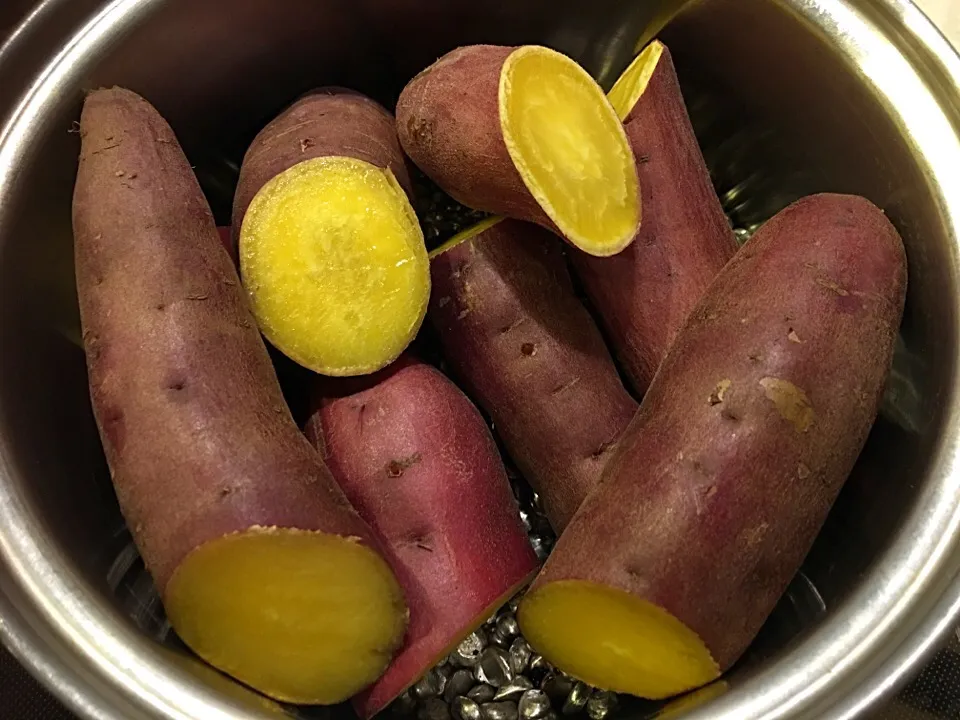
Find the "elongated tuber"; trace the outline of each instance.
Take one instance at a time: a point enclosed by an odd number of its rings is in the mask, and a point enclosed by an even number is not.
[[[861,450],[877,414],[904,306],[906,263],[902,241],[882,211],[858,196],[818,195],[800,201],[771,219],[723,270],[681,330],[596,491],[584,502],[519,608],[519,624],[532,646],[557,667],[592,685],[649,698],[668,697],[710,682],[734,663],[752,641],[804,559]]]
[[[479,412],[453,383],[431,367],[405,357],[386,370],[367,379],[318,381],[315,411],[307,427],[308,434],[324,454],[332,472],[351,502],[379,536],[408,600],[411,620],[404,645],[384,675],[354,700],[354,707],[363,719],[375,715],[432,667],[525,585],[540,566],[520,519],[504,467],[491,434]]]
[[[637,393],[644,393],[682,325],[715,277],[736,252],[736,242],[713,186],[689,118],[670,54],[665,46],[655,41],[638,56],[608,95],[624,122],[637,162],[645,220],[634,241],[622,253],[608,258],[597,258],[575,250],[571,252],[572,263],[625,372]]]
[[[525,222],[491,220],[480,225],[472,238],[468,232],[435,253],[431,261],[434,289],[429,316],[452,372],[478,404],[490,415],[510,455],[542,499],[547,516],[557,533],[562,531],[589,491],[594,487],[620,436],[636,412],[637,405],[624,388],[598,329],[574,292],[560,243],[547,231]]]
[[[198,183],[170,127],[148,103],[130,91],[116,89],[93,92],[85,101],[81,123],[82,148],[73,204],[77,285],[93,407],[121,507],[175,630],[190,647],[211,664],[274,699],[302,703],[337,703],[378,678],[402,640],[407,615],[400,587],[382,556],[374,534],[355,512],[289,414],[268,355]]]

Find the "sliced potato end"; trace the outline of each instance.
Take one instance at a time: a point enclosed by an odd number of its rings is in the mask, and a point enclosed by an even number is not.
[[[567,580],[545,584],[526,596],[519,609],[518,618],[523,633],[534,648],[560,669],[593,686],[650,699],[663,699],[699,687],[716,679],[720,672],[708,649],[696,634],[664,609],[621,590],[586,581]]]
[[[374,551],[351,538],[293,529],[255,527],[202,545],[185,558],[166,588],[165,605],[173,627],[187,644],[205,661],[278,701],[305,704],[333,704],[345,700],[375,680],[386,667],[401,642],[408,617],[400,587],[384,560]]]
[[[369,374],[393,362],[414,338],[425,316],[430,289],[429,266],[422,231],[407,196],[390,171],[350,157],[323,157],[302,162],[267,182],[254,199],[243,221],[240,239],[240,270],[256,321],[267,339],[291,359],[318,373],[337,376]]]
[[[626,120],[645,91],[654,72],[658,65],[664,50],[663,44],[658,41],[653,41],[636,57],[615,83],[607,97],[621,120]]]
[[[528,190],[557,228],[572,244],[589,254],[600,256],[613,255],[625,249],[635,237],[640,223],[640,194],[635,159],[622,124],[600,87],[586,71],[569,58],[555,51],[537,46],[524,46],[513,52],[504,64],[501,76],[499,101],[501,128],[509,154]]]

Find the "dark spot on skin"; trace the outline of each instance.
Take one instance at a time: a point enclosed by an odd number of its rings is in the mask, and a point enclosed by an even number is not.
[[[386,467],[387,476],[391,478],[397,478],[402,477],[406,470],[422,461],[422,455],[418,452],[406,458],[403,458],[390,461]]]
[[[315,141],[311,138],[304,138],[300,140],[300,145],[301,153],[305,153],[309,148],[314,147]]]
[[[98,276],[95,280],[95,284],[98,286],[102,285],[104,283],[104,279],[102,276]]]
[[[601,443],[592,453],[591,456],[595,460],[600,458],[609,451],[615,445],[615,441],[612,440]]]
[[[760,362],[762,356],[758,353],[753,353],[748,356],[748,358],[751,362],[756,363]]]
[[[227,497],[233,493],[233,489],[229,487],[224,487],[219,490],[219,496],[222,500]]]
[[[121,452],[123,448],[125,439],[125,417],[121,408],[114,405],[109,405],[104,408],[102,412],[102,428],[108,445],[116,452]]]
[[[168,376],[164,384],[164,389],[176,392],[181,392],[186,388],[187,384],[186,376],[181,372],[174,372]]]
[[[166,307],[164,303],[158,303],[156,306],[157,311],[161,311],[165,310],[165,306]]]
[[[741,418],[738,414],[728,408],[724,408],[721,413],[722,417],[733,422],[739,422]]]
[[[523,343],[520,348],[521,354],[528,357],[533,357],[536,353],[536,345],[533,343]]]
[[[712,497],[717,493],[717,486],[712,484],[707,486],[704,490],[703,494],[704,498],[710,498]]]
[[[639,164],[645,164],[649,162],[650,160],[650,155],[648,154],[643,154],[638,157],[637,160]]]

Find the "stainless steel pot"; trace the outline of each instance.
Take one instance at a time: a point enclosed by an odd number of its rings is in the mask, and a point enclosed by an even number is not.
[[[170,119],[194,162],[218,214],[225,219],[236,160],[253,132],[284,103],[315,84],[348,84],[391,102],[404,79],[456,44],[541,42],[571,53],[609,84],[636,48],[673,13],[672,3],[643,0],[273,0],[44,0],[0,50],[0,408],[0,633],[12,651],[81,716],[106,720],[260,718],[284,712],[194,662],[174,644],[162,645],[163,626],[151,623],[149,584],[134,562],[113,497],[87,400],[72,281],[70,200],[79,142],[72,131],[84,89],[107,84],[125,84],[145,94]],[[904,0],[704,0],[685,9],[662,33],[674,51],[702,143],[733,220],[752,226],[801,193],[824,189],[863,193],[887,210],[908,243],[911,285],[900,350],[883,417],[796,584],[730,682],[730,691],[690,712],[690,719],[851,718],[890,694],[960,616],[960,416],[957,358],[960,300],[960,60],[917,9]]]

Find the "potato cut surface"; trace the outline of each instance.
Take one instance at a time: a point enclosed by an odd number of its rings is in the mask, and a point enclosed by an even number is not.
[[[608,94],[608,99],[621,120],[625,121],[628,117],[645,91],[659,63],[665,47],[658,41],[654,41],[637,56],[618,79]]]
[[[188,556],[169,583],[165,605],[171,620],[186,643],[208,662],[280,701],[305,704],[331,704],[343,701],[374,681],[387,665],[404,631],[406,613],[400,588],[384,560],[372,550],[348,538],[322,533],[288,529],[253,528],[204,544]]]
[[[261,331],[278,349],[298,363],[318,373],[337,376],[366,374],[381,369],[397,358],[415,336],[425,316],[430,287],[429,268],[422,232],[410,203],[391,172],[354,158],[326,157],[305,161],[276,176],[257,193],[243,221],[240,242],[241,275]]]
[[[587,683],[605,689],[652,699],[662,699],[710,682],[719,676],[719,669],[704,644],[694,632],[662,608],[622,591],[587,581],[567,580],[547,584],[527,595],[519,610],[518,618],[528,641],[562,670]]]
[[[506,61],[501,75],[499,103],[502,128],[507,149],[527,188],[564,235],[577,247],[592,255],[607,256],[620,252],[633,239],[640,221],[640,205],[635,161],[620,120],[592,78],[571,59],[542,47],[528,46],[516,50]]]

